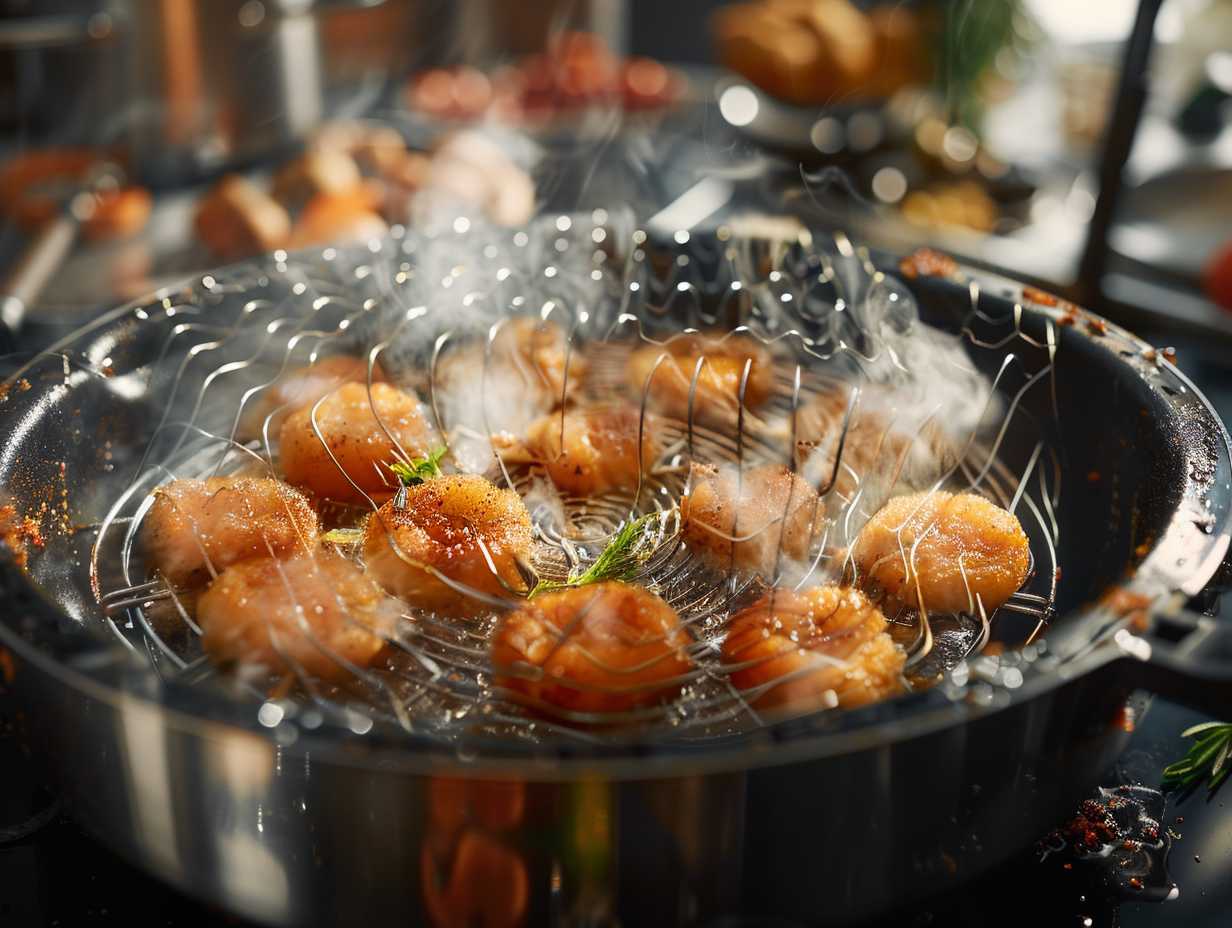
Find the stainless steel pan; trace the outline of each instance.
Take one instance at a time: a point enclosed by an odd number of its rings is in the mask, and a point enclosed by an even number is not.
[[[850,921],[968,880],[1040,836],[1082,797],[1126,742],[1121,716],[1130,693],[1144,687],[1211,711],[1232,704],[1226,629],[1179,608],[1208,585],[1228,550],[1232,508],[1230,440],[1207,403],[1164,357],[1113,325],[1007,282],[947,268],[905,280],[924,321],[968,336],[972,362],[995,373],[1011,354],[1042,376],[1019,395],[1020,421],[1040,422],[1055,440],[1057,485],[1024,469],[1035,443],[1011,428],[1001,452],[1012,473],[1032,473],[1030,493],[1058,494],[1053,539],[1064,573],[1051,594],[993,622],[992,636],[1021,646],[955,663],[940,686],[858,711],[831,712],[699,737],[651,728],[599,738],[512,738],[400,724],[364,706],[253,699],[172,660],[131,615],[102,608],[110,580],[88,569],[100,526],[149,442],[169,441],[171,396],[230,359],[228,333],[281,318],[326,329],[351,314],[360,343],[375,310],[418,322],[432,318],[415,291],[416,272],[439,281],[433,256],[474,254],[476,230],[458,226],[433,235],[398,235],[369,249],[272,258],[219,271],[115,312],[37,357],[8,383],[0,414],[9,436],[0,464],[0,484],[42,532],[26,570],[5,559],[2,582],[9,601],[0,629],[29,709],[29,732],[76,817],[125,856],[190,894],[270,924],[379,922],[501,925],[554,923],[703,924],[725,913],[789,916],[807,922]],[[585,294],[650,326],[766,320],[764,303],[732,294],[765,293],[811,281],[876,278],[872,261],[840,238],[837,250],[684,236],[664,245],[577,216],[490,245],[522,262],[502,279],[542,287],[580,255],[615,289],[552,291],[561,302]],[[465,273],[494,274],[500,259],[469,264]],[[801,310],[795,332],[822,323]]]

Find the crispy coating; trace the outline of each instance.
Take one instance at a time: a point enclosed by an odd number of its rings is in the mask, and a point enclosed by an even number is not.
[[[491,347],[490,382],[499,386],[517,385],[525,403],[546,410],[559,405],[566,392],[571,398],[582,385],[588,369],[588,361],[580,350],[569,351],[567,335],[557,323],[530,317],[520,316],[509,319],[499,330]],[[447,390],[474,389],[483,366],[487,348],[485,340],[478,340],[455,354],[446,356],[442,370],[442,377]]]
[[[277,436],[284,417],[305,406],[310,406],[327,394],[346,383],[368,383],[367,359],[348,355],[334,355],[320,359],[316,363],[288,370],[251,402],[243,415],[240,433],[245,436],[260,436],[265,418],[273,413],[278,417],[271,424],[271,435]],[[380,365],[375,364],[372,373],[373,382],[386,382],[386,377]]]
[[[258,558],[235,565],[223,572],[199,599],[197,616],[203,632],[203,646],[212,660],[221,665],[260,665],[274,672],[301,670],[320,680],[345,680],[351,672],[339,659],[357,667],[367,667],[384,645],[383,637],[393,633],[401,606],[382,592],[357,566],[334,552],[320,550],[284,559]]]
[[[408,457],[415,458],[427,455],[433,435],[416,396],[384,383],[372,383],[371,400],[365,383],[347,383],[325,396],[319,403],[305,406],[286,418],[280,431],[281,466],[288,481],[321,497],[352,503],[364,503],[364,492],[371,496],[388,496],[392,491],[393,479],[386,466],[396,459],[396,446],[390,438],[391,434]],[[320,437],[313,426],[313,409]]]
[[[699,358],[704,357],[705,361],[698,379],[694,403],[695,420],[715,424],[731,424],[736,422],[742,380],[746,363],[752,361],[744,397],[745,409],[755,410],[771,396],[774,383],[773,365],[768,351],[753,339],[740,336],[721,338],[717,336],[687,335],[670,341],[664,345],[647,345],[632,352],[627,363],[626,374],[628,386],[639,399],[652,372],[649,397],[652,407],[681,419],[688,417],[690,389]]]
[[[731,681],[739,690],[749,690],[757,709],[805,711],[840,706],[852,709],[897,693],[905,656],[886,630],[886,616],[857,589],[828,585],[796,593],[782,589],[772,591],[733,618],[723,645],[723,663],[734,668]]]
[[[940,491],[929,494],[916,494],[892,498],[863,528],[852,551],[865,588],[883,593],[890,608],[918,606],[916,579],[924,605],[929,611],[944,612],[974,611],[974,597],[978,597],[989,613],[1002,604],[1026,581],[1030,565],[1029,542],[1016,516],[984,498],[969,493],[955,494]]]
[[[532,538],[530,516],[516,492],[499,488],[480,476],[469,474],[441,476],[409,488],[406,508],[398,509],[391,500],[366,521],[362,555],[369,572],[385,589],[418,607],[451,616],[473,616],[491,610],[489,603],[452,587],[424,568],[429,566],[459,584],[496,597],[509,597],[507,586],[518,591],[525,585],[515,562],[519,559],[529,562]]]
[[[877,701],[897,692],[905,656],[888,635],[886,617],[860,592],[852,588],[826,585],[799,592],[777,589],[734,617],[722,649],[723,664],[734,668],[730,679],[741,691],[751,691],[752,702],[758,709],[804,711],[837,706],[854,707]]]
[[[824,513],[813,487],[782,465],[764,465],[747,470],[741,475],[733,468],[716,469],[694,464],[691,475],[691,490],[680,500],[685,536],[690,545],[722,567],[735,563],[736,568],[754,571],[768,578],[774,573],[781,539],[783,560],[778,565],[807,558],[812,543],[824,527]]]
[[[497,672],[497,684],[562,710],[587,713],[614,713],[651,705],[679,690],[681,675],[687,673],[693,664],[684,650],[689,640],[675,611],[654,593],[633,585],[613,581],[540,595],[502,619],[492,643],[492,659]]]
[[[846,416],[849,394],[848,389],[832,389],[818,395],[802,406],[797,416],[797,461],[814,484],[823,488],[834,478],[833,490],[841,499],[849,500],[864,479],[870,476],[886,478],[899,477],[918,485],[931,479],[949,465],[953,451],[935,425],[929,424],[918,435],[904,429],[893,415],[892,400],[865,389],[849,420]],[[838,473],[833,470],[842,440],[842,452]],[[847,433],[843,434],[843,422],[847,420]]]
[[[566,390],[571,394],[581,385],[587,371],[587,361],[581,352],[569,352],[566,334],[558,324],[528,317],[517,317],[509,321],[501,330],[493,347],[494,357],[511,363],[517,367],[532,385],[554,404],[559,403]],[[566,354],[568,354],[568,383],[566,384]]]
[[[153,567],[176,588],[187,588],[210,579],[210,566],[215,572],[252,557],[279,556],[312,548],[317,543],[317,515],[303,494],[275,479],[251,477],[212,477],[204,480],[178,479],[154,491],[154,501],[142,525],[143,543]]]
[[[622,405],[549,414],[533,423],[528,429],[525,444],[530,456],[543,464],[554,484],[562,491],[580,496],[589,496],[620,489],[635,489],[641,472],[647,471],[656,460],[662,448],[660,422],[649,413],[641,431],[640,472],[639,467],[639,445],[640,409],[634,406]]]

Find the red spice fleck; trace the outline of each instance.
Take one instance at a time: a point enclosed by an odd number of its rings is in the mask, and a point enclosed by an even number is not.
[[[1059,566],[1054,569],[1054,582],[1060,582],[1062,575],[1062,568]]]
[[[1156,351],[1153,347],[1145,348],[1142,353],[1143,358],[1150,363],[1156,363],[1158,355]]]
[[[14,505],[10,503],[0,506],[0,540],[11,552],[17,566],[24,569],[27,565],[30,545],[40,549],[46,544],[38,522],[30,516],[19,516]]]
[[[1073,867],[1072,863],[1067,862],[1063,864],[1063,869],[1067,870],[1071,870],[1074,868]]]
[[[1136,890],[1143,890],[1143,885],[1142,880],[1136,877],[1131,877],[1129,880],[1129,885]]]
[[[1099,470],[1090,470],[1087,475],[1087,481],[1093,483],[1098,482],[1102,479]]]
[[[1056,296],[1038,288],[1030,286],[1024,286],[1023,291],[1023,298],[1044,306],[1055,307],[1061,304],[1060,298]]]
[[[0,648],[0,676],[3,676],[4,682],[9,685],[13,684],[16,674],[16,670],[15,663],[10,652],[5,648]]]
[[[1090,332],[1096,335],[1102,336],[1107,334],[1107,323],[1102,319],[1095,317],[1089,317],[1087,320],[1087,325]]]
[[[1177,356],[1175,348],[1170,346],[1162,349],[1162,356],[1169,362],[1175,364]]]
[[[899,269],[904,276],[910,279],[921,277],[954,277],[960,270],[956,261],[947,255],[929,248],[920,248],[900,261]]]

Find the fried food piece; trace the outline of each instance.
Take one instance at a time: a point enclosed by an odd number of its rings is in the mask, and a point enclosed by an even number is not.
[[[532,423],[521,446],[505,458],[516,460],[519,455],[543,464],[553,482],[560,490],[580,496],[591,496],[614,490],[628,490],[636,488],[640,474],[648,470],[662,451],[660,424],[652,414],[647,414],[645,424],[641,423],[640,410],[631,404],[552,413]]]
[[[867,97],[878,88],[872,81],[875,69],[881,64],[876,58],[877,36],[870,18],[845,0],[775,0],[771,2],[724,5],[716,12],[713,23],[720,59],[727,66],[770,93],[801,106],[825,104],[844,96]]]
[[[290,238],[291,220],[287,210],[276,200],[249,180],[239,175],[231,175],[222,179],[201,202],[194,221],[194,228],[198,237],[217,257],[227,260],[238,259],[284,247]]]
[[[334,355],[320,359],[314,363],[286,371],[251,403],[244,413],[240,431],[242,435],[260,435],[265,418],[273,413],[289,414],[306,406],[310,406],[329,393],[346,383],[366,384],[368,380],[368,365],[366,359],[347,355]],[[373,367],[371,380],[375,383],[384,383],[388,379],[378,362]],[[283,419],[279,416],[278,421],[271,424],[271,432],[276,435]]]
[[[362,556],[369,572],[385,589],[418,607],[451,616],[471,616],[491,610],[491,604],[450,585],[425,568],[432,568],[459,585],[495,597],[509,597],[508,588],[520,589],[525,585],[516,563],[518,559],[530,562],[532,531],[530,515],[517,492],[499,488],[477,474],[458,474],[434,478],[408,489],[406,508],[397,508],[392,501],[366,520]]]
[[[910,422],[897,421],[893,413],[893,399],[865,390],[848,419],[847,412],[849,393],[848,388],[837,388],[819,394],[801,407],[797,415],[797,461],[800,469],[814,486],[825,488],[834,476],[834,490],[843,500],[849,500],[866,477],[902,478],[917,485],[932,480],[950,463],[954,452],[938,427],[930,422],[916,435]],[[837,476],[834,469],[841,439],[842,449]],[[847,424],[846,436],[842,433],[845,420]]]
[[[199,599],[197,613],[206,653],[218,665],[261,665],[272,672],[301,671],[326,682],[346,679],[351,672],[342,662],[361,668],[368,666],[384,645],[384,637],[393,633],[401,608],[355,565],[332,551],[318,550],[283,559],[267,557],[244,561],[225,570]]]
[[[559,325],[529,317],[517,317],[509,321],[499,332],[493,345],[493,360],[517,369],[542,404],[550,408],[561,403],[567,389],[571,394],[580,387],[587,370],[587,361],[580,351],[569,352],[566,333]],[[566,355],[568,355],[568,372],[566,378]]]
[[[211,575],[245,559],[267,556],[281,556],[310,549],[317,543],[317,516],[305,496],[276,479],[251,477],[213,477],[202,480],[181,478],[157,489],[142,527],[143,542],[153,567],[176,588],[187,588],[210,579]]]
[[[340,196],[350,193],[361,185],[363,178],[358,166],[350,154],[337,148],[320,146],[308,149],[302,155],[286,164],[275,176],[272,187],[272,196],[290,209],[298,209],[317,195]]]
[[[1029,542],[1016,516],[982,497],[970,493],[956,494],[938,491],[893,498],[868,521],[857,539],[852,552],[864,587],[884,593],[888,607],[918,607],[920,598],[928,612],[960,612],[975,611],[977,596],[988,613],[1003,604],[1026,581],[1030,563]]]
[[[343,194],[319,194],[311,198],[304,207],[294,227],[290,246],[296,248],[330,244],[338,245],[379,239],[388,232],[388,225],[379,213],[384,197],[384,190],[375,184],[356,187]]]
[[[581,351],[569,351],[566,333],[557,323],[529,317],[515,317],[500,328],[491,347],[491,361],[487,373],[490,407],[499,408],[507,392],[516,392],[519,406],[548,410],[560,405],[567,389],[570,397],[579,389],[587,372],[588,361]],[[443,390],[446,394],[475,391],[482,378],[487,348],[486,336],[444,358],[440,372]],[[466,422],[474,428],[478,423]]]
[[[897,692],[905,655],[888,634],[886,618],[858,589],[826,585],[799,592],[776,589],[734,617],[722,649],[723,663],[735,669],[730,673],[733,684],[742,691],[754,691],[753,703],[758,709],[803,711],[841,706],[850,708],[875,702]]]
[[[686,335],[662,345],[648,345],[635,350],[627,361],[626,376],[629,387],[639,399],[653,370],[649,391],[650,406],[682,419],[688,416],[690,388],[699,358],[706,358],[698,379],[693,413],[699,421],[726,424],[735,423],[739,405],[740,387],[746,363],[752,362],[744,398],[745,409],[753,410],[762,405],[772,393],[774,376],[770,353],[753,339],[737,335],[725,338],[700,335]]]
[[[393,492],[393,479],[387,472],[387,465],[396,459],[398,445],[408,458],[424,457],[428,452],[433,434],[416,396],[384,383],[372,383],[371,396],[365,383],[346,383],[313,405],[304,406],[286,418],[280,430],[281,465],[288,481],[319,496],[344,502],[362,503],[367,496],[383,496]]]
[[[719,564],[754,571],[768,578],[774,574],[781,540],[783,565],[807,558],[812,543],[824,527],[824,510],[815,491],[809,484],[782,465],[765,465],[748,470],[741,476],[735,468],[717,469],[695,463],[690,474],[691,490],[682,498],[680,506],[684,524],[684,535],[689,544]]]
[[[680,679],[693,665],[685,650],[689,638],[681,628],[676,612],[657,595],[638,586],[612,581],[541,595],[503,618],[493,639],[492,652],[497,684],[561,710],[586,713],[615,713],[651,705],[679,690]]]

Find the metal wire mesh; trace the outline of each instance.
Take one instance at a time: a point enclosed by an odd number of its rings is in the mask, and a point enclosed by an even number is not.
[[[889,614],[892,635],[907,652],[902,688],[921,688],[989,645],[999,624],[1024,616],[1026,629],[1007,634],[1008,644],[1032,642],[1049,621],[1056,587],[1060,465],[1049,439],[1053,426],[1026,413],[1024,396],[1051,391],[1056,342],[1049,322],[1042,342],[1021,331],[1020,318],[989,317],[973,284],[968,317],[948,335],[923,324],[910,291],[841,235],[824,240],[795,225],[764,235],[756,225],[723,227],[714,238],[675,234],[660,241],[603,212],[547,218],[514,233],[460,221],[439,229],[395,233],[365,249],[287,257],[203,277],[198,286],[138,309],[137,318],[174,319],[144,382],[158,413],[139,463],[98,530],[90,565],[103,620],[126,646],[145,655],[164,678],[239,687],[264,707],[350,719],[358,732],[378,717],[415,731],[594,740],[631,724],[652,737],[705,738],[759,727],[758,689],[738,689],[721,647],[733,615],[770,589],[853,579],[852,544],[862,526],[889,496],[914,490],[978,492],[1019,515],[1032,547],[1028,582],[993,614],[972,594],[969,609],[943,616],[904,607]],[[499,592],[477,594],[489,607],[464,620],[406,607],[372,665],[357,666],[302,624],[302,634],[346,673],[321,680],[285,649],[278,671],[220,675],[203,650],[191,592],[152,574],[139,542],[155,489],[175,478],[231,474],[280,475],[275,425],[288,410],[261,404],[288,371],[336,354],[365,359],[370,398],[376,370],[422,397],[425,416],[459,469],[480,471],[528,500],[535,535],[525,579],[560,579],[592,561],[618,528],[649,512],[636,582],[653,590],[678,614],[687,671],[655,682],[663,697],[609,713],[573,711],[537,702],[508,683],[535,668],[492,668],[490,652],[501,609],[520,605],[525,590],[502,579]],[[609,403],[616,397],[638,411],[638,473],[627,486],[582,497],[554,491],[543,462],[512,455],[493,435],[523,430],[531,413]],[[784,557],[785,513],[749,529],[731,525],[728,561],[707,555],[683,533],[679,500],[690,491],[695,464],[731,469],[737,483],[754,468],[773,464],[804,477],[816,494],[803,557]],[[761,403],[746,402],[755,374],[747,356],[739,373],[737,402],[704,407],[708,363],[734,343],[773,373]],[[496,369],[508,327],[546,338],[552,377],[533,351],[510,371]],[[675,360],[674,347],[703,338],[705,349],[683,354],[684,404],[655,402],[654,377]],[[831,409],[828,451],[819,458],[801,443],[808,410]],[[364,502],[322,508],[335,524],[354,525],[381,502],[348,476]],[[734,553],[764,531],[773,537],[771,568],[747,569]],[[631,357],[649,350],[654,359],[640,389],[630,376]],[[651,409],[656,440],[649,461],[641,443]],[[410,458],[383,423],[397,457]]]

